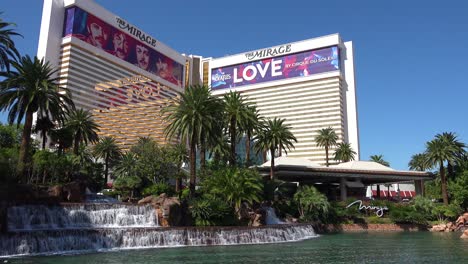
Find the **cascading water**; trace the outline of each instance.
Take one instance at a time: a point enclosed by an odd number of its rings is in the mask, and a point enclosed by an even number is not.
[[[275,212],[274,208],[270,207],[264,207],[264,209],[266,212],[266,216],[265,221],[266,225],[272,225],[285,224],[285,222],[281,221],[277,216]]]
[[[248,244],[275,243],[296,241],[316,237],[313,227],[309,225],[282,225],[258,227],[209,227],[205,228],[189,227],[162,228],[158,226],[155,210],[150,206],[140,206],[120,204],[71,204],[59,206],[13,206],[8,209],[8,232],[0,236],[0,256],[41,255],[128,249],[169,247]]]

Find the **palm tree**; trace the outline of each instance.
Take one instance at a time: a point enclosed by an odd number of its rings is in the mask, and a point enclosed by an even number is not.
[[[410,161],[408,164],[409,169],[412,170],[421,171],[425,171],[430,168],[427,155],[424,153],[419,153],[421,154],[416,154],[412,156]],[[419,183],[419,189],[421,190],[421,194],[424,196],[425,191],[424,190],[424,184],[423,180],[419,180],[414,182],[416,187]]]
[[[185,145],[186,144],[177,143],[179,144],[172,145],[170,149],[170,152],[172,156],[172,159],[176,162],[177,172],[175,187],[176,194],[177,193],[179,193],[181,189],[181,179],[182,169],[183,163],[188,161],[187,149]]]
[[[12,23],[5,22],[0,18],[0,70],[4,70],[5,68],[8,73],[10,70],[10,58],[15,59],[20,57],[19,52],[18,52],[12,39],[10,38],[13,36],[22,36],[17,33],[12,29],[7,27],[16,25]]]
[[[56,146],[59,154],[63,154],[64,153],[66,149],[70,148],[73,144],[73,131],[67,127],[63,126],[63,127],[53,129],[49,132],[51,140],[51,144]]]
[[[464,149],[465,145],[457,140],[455,133],[444,133],[440,134],[437,134],[434,139],[426,143],[426,153],[429,165],[432,167],[435,166],[439,166],[439,172],[441,179],[441,188],[444,205],[448,205],[447,179],[445,174],[444,163],[447,162],[448,164],[453,163],[457,160],[460,155],[465,152]]]
[[[325,147],[326,161],[326,165],[328,168],[329,164],[329,148],[336,145],[338,138],[338,137],[333,128],[329,127],[330,128],[326,128],[318,130],[318,134],[315,138],[315,141],[318,147]]]
[[[100,139],[98,143],[94,146],[94,154],[99,158],[103,158],[105,163],[105,175],[106,183],[109,182],[108,174],[110,162],[116,161],[117,160],[121,157],[122,153],[121,149],[120,148],[113,137],[105,137],[101,139]]]
[[[247,120],[252,118],[252,117],[248,108],[249,104],[245,102],[243,97],[239,93],[232,91],[224,95],[225,108],[225,112],[226,116],[229,126],[229,131],[231,148],[230,165],[235,167],[236,163],[236,158],[237,128],[242,126],[242,124],[248,122]]]
[[[390,167],[390,163],[386,161],[383,159],[383,155],[371,155],[370,158],[371,161],[378,163],[385,166]]]
[[[92,117],[92,115],[89,111],[81,109],[77,109],[69,113],[66,123],[66,127],[72,131],[74,144],[73,151],[75,155],[78,153],[79,147],[82,141],[86,146],[89,142],[94,143],[98,141],[98,137],[97,133],[99,130],[99,126],[95,122]]]
[[[334,160],[340,161],[342,162],[346,162],[350,161],[355,160],[355,155],[358,154],[354,151],[349,143],[342,142],[337,145],[337,148],[335,152]]]
[[[246,140],[245,145],[246,153],[245,165],[248,167],[250,163],[250,146],[252,137],[255,132],[259,130],[259,126],[261,123],[261,118],[257,109],[256,110],[256,106],[252,105],[247,107],[247,113],[249,117],[243,120],[242,121],[240,129],[244,134],[245,132]]]
[[[42,149],[45,149],[47,140],[47,135],[51,130],[55,128],[55,124],[49,118],[45,117],[41,117],[36,120],[36,123],[33,130],[34,133],[40,133],[40,134],[42,138]]]
[[[284,119],[275,118],[272,120],[268,120],[265,125],[264,129],[258,133],[254,140],[256,142],[255,147],[258,154],[260,151],[269,150],[271,156],[270,175],[270,179],[273,180],[274,178],[274,166],[275,151],[280,148],[286,151],[286,149],[294,148],[293,142],[297,142],[297,140],[290,130],[290,126],[284,124]]]
[[[187,87],[183,93],[179,93],[179,97],[163,109],[163,114],[168,114],[163,118],[169,124],[165,129],[165,133],[167,138],[181,137],[182,143],[188,139],[189,143],[190,173],[190,194],[192,198],[195,193],[196,177],[196,147],[201,141],[202,131],[205,131],[205,135],[211,134],[213,129],[216,129],[220,114],[222,111],[222,102],[211,94],[210,89],[206,86],[195,85]]]
[[[15,123],[20,124],[24,118],[24,126],[17,170],[18,175],[25,177],[25,166],[28,162],[28,151],[31,139],[32,126],[33,122],[33,113],[37,112],[44,113],[44,116],[62,123],[66,114],[74,106],[68,90],[58,87],[58,77],[53,77],[56,73],[49,64],[37,58],[31,59],[28,55],[21,58],[18,62],[12,61],[11,64],[17,71],[6,74],[2,74],[5,78],[0,84],[0,111],[9,111],[8,118],[10,124]]]
[[[132,177],[136,176],[136,171],[137,157],[135,153],[131,152],[126,152],[126,153],[122,155],[120,161],[115,167],[115,168],[114,172],[117,177]]]

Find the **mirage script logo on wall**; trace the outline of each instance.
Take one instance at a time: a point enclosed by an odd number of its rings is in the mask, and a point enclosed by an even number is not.
[[[275,57],[273,56],[281,55],[287,53],[291,51],[291,44],[287,44],[289,45],[283,45],[278,47],[265,49],[257,51],[246,53],[245,55],[248,60],[259,59],[270,56]]]
[[[368,205],[370,206],[363,205],[363,204],[362,200],[356,200],[348,205],[346,208],[348,208],[356,204],[360,205],[359,206],[359,210],[364,210],[369,211],[367,210],[374,211],[378,217],[382,217],[384,213],[384,211],[388,211],[388,207],[384,206],[376,206]]]

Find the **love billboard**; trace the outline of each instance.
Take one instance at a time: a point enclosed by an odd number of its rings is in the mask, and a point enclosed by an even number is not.
[[[211,86],[212,90],[224,89],[284,79],[309,76],[315,74],[339,70],[340,69],[339,50],[337,46],[313,50],[258,60],[246,63],[211,69]]]

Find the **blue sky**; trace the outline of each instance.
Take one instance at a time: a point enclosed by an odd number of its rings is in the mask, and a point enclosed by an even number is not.
[[[362,161],[374,154],[381,154],[395,169],[406,169],[411,155],[424,151],[424,143],[433,138],[435,134],[447,131],[456,132],[462,141],[468,143],[468,65],[468,19],[468,1],[415,1],[341,1],[337,0],[317,1],[251,1],[239,0],[228,3],[210,1],[129,1],[95,0],[102,6],[182,53],[216,57],[292,42],[339,32],[345,41],[354,41],[361,156]],[[43,1],[38,0],[1,1],[0,8],[4,20],[17,23],[17,30],[25,37],[15,40],[22,54],[36,55]],[[0,121],[5,122],[5,114],[0,114]]]

